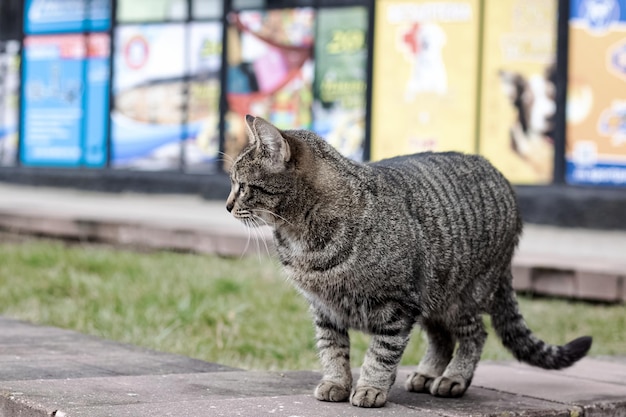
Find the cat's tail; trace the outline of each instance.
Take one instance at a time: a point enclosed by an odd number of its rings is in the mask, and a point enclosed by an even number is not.
[[[493,327],[507,349],[511,351],[517,359],[531,365],[547,369],[559,369],[568,367],[586,355],[592,345],[592,338],[588,336],[580,337],[562,346],[557,346],[548,344],[533,335],[519,311],[517,300],[509,277],[503,280],[494,295],[491,313]]]

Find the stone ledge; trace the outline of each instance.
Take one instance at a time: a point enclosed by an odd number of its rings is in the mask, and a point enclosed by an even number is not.
[[[34,325],[0,316],[0,417],[17,416],[25,417],[118,416],[146,417],[151,416],[262,416],[267,415],[313,417],[349,416],[409,416],[440,417],[505,415],[510,416],[594,416],[613,417],[626,415],[626,358],[593,359],[588,357],[565,371],[545,371],[509,362],[484,362],[479,365],[472,386],[463,398],[447,399],[405,392],[402,385],[411,368],[403,367],[390,394],[388,403],[383,409],[358,409],[346,403],[324,403],[313,399],[312,392],[320,377],[319,373],[308,371],[274,372],[247,372],[188,358],[117,343],[57,328]]]
[[[570,298],[611,302],[626,302],[626,261],[606,260],[595,258],[567,257],[552,255],[548,256],[536,255],[519,255],[514,258],[513,269],[513,285],[516,290]]]

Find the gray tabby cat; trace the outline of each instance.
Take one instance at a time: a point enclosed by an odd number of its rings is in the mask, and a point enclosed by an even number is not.
[[[481,314],[489,313],[498,336],[518,360],[547,369],[560,369],[571,365],[587,353],[593,339],[583,336],[563,346],[548,345],[532,334],[520,313],[511,281],[511,259],[522,229],[514,192],[503,176],[482,157],[455,153],[425,153],[362,164],[348,160],[312,132],[300,130],[281,131],[259,117],[245,116],[250,142],[235,161],[231,173],[232,187],[226,209],[249,226],[259,220],[272,226],[278,255],[291,281],[309,302],[315,320],[317,344],[324,375],[313,395],[321,401],[350,401],[354,406],[383,407],[396,376],[397,367],[415,324],[422,326],[428,338],[427,353],[405,383],[406,390],[446,397],[460,397],[469,387],[486,338]],[[348,329],[356,329],[373,335],[356,386],[353,386],[349,357],[350,343]]]

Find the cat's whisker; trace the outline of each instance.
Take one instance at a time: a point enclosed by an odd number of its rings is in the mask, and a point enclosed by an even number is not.
[[[243,219],[243,222],[247,231],[247,240],[244,248],[240,256],[240,261],[246,253],[249,247],[250,242],[251,238],[251,231],[247,221],[249,219]]]
[[[221,152],[221,151],[217,153],[223,157],[219,159],[222,161],[231,162],[229,163],[234,164],[235,160],[232,156],[224,152]]]
[[[266,212],[271,215],[282,220],[291,226],[295,226],[293,224],[284,217],[276,213],[266,209],[255,209],[255,211],[259,211]]]
[[[264,237],[261,227],[263,225],[258,225],[258,221],[262,221],[266,226],[271,226],[264,219],[258,216],[254,215],[253,216],[253,217],[257,223],[260,237],[261,240],[266,249],[267,255],[271,257],[270,251],[265,238]]]
[[[250,217],[251,224],[254,226],[252,227],[254,234],[255,240],[257,248],[257,254],[259,262],[260,263],[262,262],[261,253],[261,247],[259,241],[259,227],[254,217]]]

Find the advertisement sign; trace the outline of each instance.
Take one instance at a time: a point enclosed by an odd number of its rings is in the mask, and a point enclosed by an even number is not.
[[[573,184],[584,184],[622,186],[626,186],[626,0],[572,0],[570,4],[569,57],[569,70],[566,112],[567,117],[566,178],[567,182]]]
[[[111,0],[26,0],[24,18],[24,30],[26,34],[60,33],[88,31],[103,31],[108,29],[110,25],[111,5]]]
[[[313,130],[324,138],[344,155],[359,161],[363,160],[364,152],[367,72],[367,30],[368,20],[367,9],[363,7],[353,7],[351,8],[332,8],[319,10],[317,14],[315,54],[316,60],[315,66],[313,116]]]
[[[232,15],[232,20],[228,30],[228,62],[227,91],[228,111],[226,115],[226,154],[234,158],[248,141],[243,117],[247,114],[263,117],[282,129],[305,128],[309,130],[312,126],[311,108],[313,99],[312,86],[314,69],[313,65],[314,11],[308,8],[271,10],[262,12],[247,11]]]
[[[83,35],[75,34],[71,35],[33,36],[24,38],[23,87],[21,135],[22,139],[21,162],[26,165],[67,166],[78,166],[81,160],[81,144],[83,124],[83,103],[82,98],[84,90],[83,78],[86,43]]]
[[[449,150],[472,152],[476,150],[476,115],[478,68],[479,0],[436,1],[414,0],[378,0],[376,4],[376,14],[373,79],[371,157],[377,159],[428,150],[440,151]]]
[[[489,159],[510,181],[520,184],[541,184],[550,183],[553,177],[555,96],[556,66],[557,0],[485,0],[484,5],[484,34],[483,43],[479,149],[481,154]]]
[[[114,107],[111,116],[111,162],[114,167],[154,170],[169,169],[179,169],[181,161],[181,145],[184,132],[185,74],[185,24],[171,24],[131,25],[118,26],[115,33],[117,45],[114,58],[114,74],[113,83]]]
[[[189,25],[189,77],[186,125],[184,147],[184,165],[186,170],[190,172],[199,172],[213,170],[215,166],[214,162],[218,159],[219,145],[219,104],[221,91],[220,80],[222,45],[222,24],[218,22],[196,22]]]
[[[25,38],[24,45],[22,119],[21,127],[22,135],[21,160],[24,165],[74,167],[78,166],[101,167],[106,164],[106,147],[108,111],[108,92],[110,41],[108,35],[103,33],[35,36]]]
[[[20,42],[16,40],[11,40],[7,41],[0,41],[0,166],[10,166],[15,164],[17,159],[18,139],[18,105],[20,89],[19,64],[20,60]]]

